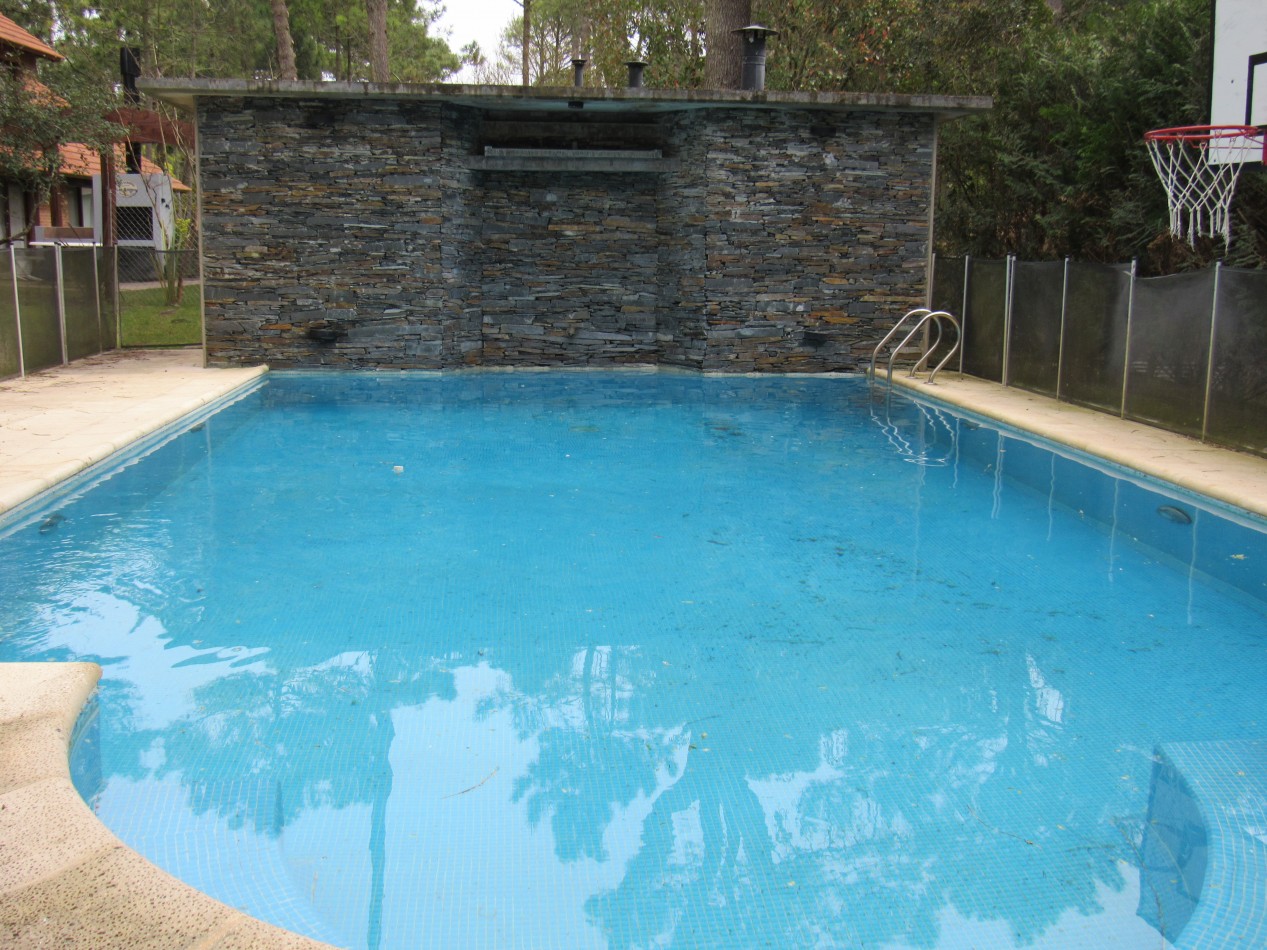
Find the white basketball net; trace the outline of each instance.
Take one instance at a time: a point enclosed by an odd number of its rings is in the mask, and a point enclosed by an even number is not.
[[[1168,194],[1170,229],[1175,236],[1193,245],[1200,236],[1212,237],[1221,236],[1226,246],[1230,243],[1231,227],[1229,208],[1242,165],[1247,162],[1263,160],[1263,135],[1253,127],[1244,129],[1224,129],[1186,130],[1161,130],[1145,138],[1152,162]]]

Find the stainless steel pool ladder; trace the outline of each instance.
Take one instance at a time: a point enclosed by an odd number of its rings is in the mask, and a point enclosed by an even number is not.
[[[913,321],[911,328],[901,340],[889,350],[887,362],[887,382],[891,390],[894,357],[926,327],[931,324],[934,334],[930,345],[910,369],[908,376],[913,377],[925,367],[943,340],[943,323],[949,323],[955,330],[954,343],[932,370],[925,382],[932,385],[938,373],[958,352],[962,338],[958,321],[947,311],[933,311],[927,308],[917,308],[906,313],[893,327],[873,350],[867,375],[870,387],[874,387],[876,363],[880,353],[901,330]]]

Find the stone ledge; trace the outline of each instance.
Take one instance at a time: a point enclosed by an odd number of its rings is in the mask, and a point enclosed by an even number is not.
[[[7,516],[15,509],[148,436],[254,384],[267,370],[267,366],[204,369],[202,351],[191,349],[114,351],[0,383],[3,407],[0,413],[0,514]]]
[[[469,156],[465,166],[475,171],[549,171],[652,172],[678,171],[679,162],[673,158],[666,158],[659,148],[511,148],[495,146],[484,146],[484,155]]]
[[[258,950],[320,950],[326,945],[263,923],[217,901],[174,878],[124,845],[98,820],[72,786],[68,762],[70,739],[76,720],[96,686],[101,670],[94,663],[3,663],[0,672],[0,943],[15,950],[49,947],[95,950],[254,948]]]
[[[549,171],[660,173],[678,170],[679,162],[675,159],[665,159],[660,149],[564,149],[491,147],[485,147],[485,155],[469,156],[465,167],[478,171]]]

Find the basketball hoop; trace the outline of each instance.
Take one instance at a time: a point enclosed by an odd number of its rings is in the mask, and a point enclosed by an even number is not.
[[[1229,208],[1242,165],[1251,161],[1267,161],[1267,136],[1256,126],[1194,126],[1163,129],[1146,132],[1145,139],[1153,165],[1167,191],[1171,233],[1193,245],[1199,236],[1222,237],[1226,246],[1230,242],[1231,224]]]

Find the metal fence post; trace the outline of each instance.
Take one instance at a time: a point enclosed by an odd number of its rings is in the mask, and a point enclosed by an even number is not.
[[[62,365],[67,365],[69,361],[65,307],[65,293],[62,248],[60,244],[53,245],[54,259],[55,283],[54,290],[60,338],[61,359]]]
[[[1064,260],[1062,287],[1062,298],[1059,330],[1057,376],[1055,398],[1059,401],[1062,395],[1065,341],[1068,298],[1070,267],[1070,259],[1068,255]]]
[[[93,266],[93,291],[94,303],[97,320],[97,353],[102,352],[105,348],[103,338],[103,326],[102,322],[100,281],[97,250],[94,246],[91,250]]]
[[[1137,268],[1137,259],[1132,259],[1129,274],[1128,304],[1125,347],[1123,361],[1123,377],[1121,394],[1120,417],[1125,418],[1129,383],[1133,314]]]
[[[961,311],[960,330],[961,338],[959,352],[958,371],[961,377],[964,372],[964,359],[967,339],[968,321],[968,312],[971,266],[971,254],[964,254],[963,299]]]
[[[1015,270],[1015,255],[1007,254],[1005,259],[1004,314],[1003,341],[1003,348],[1001,370],[1001,384],[1006,387],[1010,385],[1010,352],[1012,328]]]
[[[13,300],[15,319],[16,335],[19,369],[19,376],[25,378],[24,350],[22,332],[21,311],[15,248],[12,242],[9,246],[9,255],[11,272],[13,284]]]
[[[934,297],[937,266],[937,251],[932,251],[930,255],[929,262],[928,279],[926,283],[926,295],[924,303],[926,308],[934,310],[932,302]]]
[[[1213,383],[1219,295],[1222,261],[1217,261],[1215,265],[1214,285],[1211,303],[1209,340],[1201,435],[1201,440],[1205,441],[1207,437]]]

